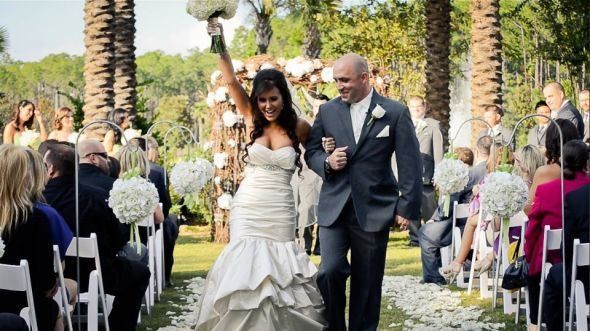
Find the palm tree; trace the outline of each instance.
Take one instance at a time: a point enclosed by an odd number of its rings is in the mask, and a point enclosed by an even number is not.
[[[439,121],[443,137],[447,137],[449,127],[450,99],[449,83],[450,77],[450,41],[451,7],[450,0],[429,0],[425,6],[426,31],[426,102],[430,115]]]
[[[135,49],[134,43],[135,29],[134,0],[115,0],[115,18],[114,22],[115,32],[115,60],[114,103],[115,108],[122,108],[130,112],[134,113],[137,99],[136,85],[137,87],[136,74]]]
[[[84,9],[85,33],[85,53],[84,76],[85,83],[84,90],[84,124],[97,119],[105,119],[110,111],[113,109],[114,103],[113,99],[114,95],[113,87],[114,79],[114,38],[113,27],[115,10],[113,0],[86,0]],[[100,138],[104,135],[106,129],[100,129],[96,128],[89,128],[89,135]]]
[[[471,103],[472,117],[482,117],[485,107],[491,105],[502,106],[502,95],[501,91],[502,83],[502,50],[500,28],[500,17],[499,13],[500,5],[500,0],[471,0],[470,7],[472,20],[471,35],[472,78],[471,89],[472,94]],[[472,127],[472,137],[471,142],[474,144],[480,131],[485,127],[479,123],[475,123]]]
[[[257,49],[256,54],[266,54],[273,34],[272,28],[270,23],[278,8],[284,5],[286,2],[282,0],[246,0],[246,3],[250,5],[256,18],[256,24],[255,28]]]
[[[8,40],[8,34],[7,30],[3,27],[0,27],[0,53],[2,53],[6,51],[7,50]]]
[[[304,53],[306,57],[313,59],[319,58],[322,50],[322,45],[319,21],[320,15],[329,15],[337,11],[343,2],[339,0],[299,0],[294,3],[292,7],[301,12],[305,21],[306,33],[304,40]]]

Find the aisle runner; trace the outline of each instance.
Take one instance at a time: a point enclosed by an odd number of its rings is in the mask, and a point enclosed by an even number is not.
[[[480,321],[483,310],[478,307],[462,307],[460,295],[462,292],[454,292],[434,284],[419,284],[420,278],[413,276],[384,276],[382,293],[387,302],[387,307],[381,307],[389,310],[395,307],[403,311],[410,318],[403,322],[390,323],[389,328],[403,328],[403,330],[449,330],[453,329],[470,330],[498,330],[505,327],[505,323],[491,323],[489,316]],[[172,306],[181,310],[180,315],[173,311],[169,311],[165,314],[170,318],[170,326],[159,328],[158,331],[185,331],[193,330],[195,325],[205,280],[199,276],[185,281],[186,285],[184,288],[175,288],[181,295],[181,303],[167,302]],[[383,324],[380,328],[387,328]]]
[[[478,321],[484,311],[477,306],[465,307],[461,306],[460,292],[454,292],[445,287],[432,284],[419,284],[420,278],[413,276],[384,276],[382,294],[387,300],[387,306],[381,309],[390,309],[394,306],[402,311],[410,318],[404,322],[395,322],[388,326],[392,329],[401,327],[405,330],[449,330],[453,329],[470,330],[497,330],[505,327],[505,323],[489,323],[490,318],[486,317],[483,321]]]

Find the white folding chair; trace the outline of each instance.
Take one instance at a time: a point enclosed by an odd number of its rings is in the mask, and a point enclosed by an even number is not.
[[[20,311],[20,316],[24,319],[31,330],[36,331],[38,330],[31,283],[28,263],[25,259],[21,260],[19,265],[0,264],[0,289],[5,290],[22,292],[26,292],[27,302],[27,306]]]
[[[453,206],[452,229],[451,247],[450,251],[452,252],[450,262],[459,254],[462,240],[461,232],[459,227],[457,227],[457,219],[465,218],[469,218],[469,203],[459,204],[455,201]],[[463,268],[461,268],[460,273],[456,276],[457,282],[457,286],[461,288],[467,288],[469,284],[465,282],[465,274]]]
[[[517,304],[518,308],[515,315],[515,324],[518,324],[521,310],[524,309],[526,317],[526,322],[527,328],[530,324],[529,315],[530,309],[528,303],[528,290],[526,286],[518,290],[517,299]],[[525,239],[525,235],[528,223],[528,217],[524,217],[522,221],[521,228],[521,236],[520,238],[521,242],[519,252],[520,255],[522,255],[524,251]],[[522,294],[524,294],[524,298],[525,302],[521,303]]]
[[[539,298],[539,303],[537,325],[539,329],[542,327],[542,318],[543,298],[545,282],[545,279],[551,267],[551,264],[547,262],[547,252],[550,250],[559,250],[561,247],[561,241],[562,229],[551,230],[549,225],[545,225],[543,235],[543,245],[541,271],[541,276]]]
[[[97,241],[96,233],[91,233],[90,238],[74,237],[67,250],[66,255],[76,257],[78,252],[80,258],[94,259],[95,265],[95,270],[92,270],[89,275],[88,291],[79,294],[79,303],[86,303],[88,307],[87,312],[87,331],[98,331],[98,311],[99,299],[103,308],[103,316],[106,330],[109,331],[108,315],[111,308],[107,304],[107,296],[104,288]]]
[[[155,230],[154,217],[155,216],[151,215],[142,221],[137,223],[139,231],[145,231],[148,233],[147,240],[148,266],[150,273],[150,278],[148,286],[145,297],[146,301],[146,309],[150,317],[151,315],[151,309],[154,305],[155,292],[156,280],[155,274],[156,268],[155,239]]]
[[[163,223],[160,225],[160,229],[157,229],[155,235],[155,258],[156,280],[156,286],[157,300],[160,301],[160,297],[163,290],[165,286],[164,273],[165,275],[164,266],[164,245],[163,228],[164,224]]]
[[[69,304],[62,267],[59,249],[58,245],[53,245],[54,267],[54,271],[58,274],[59,290],[54,297],[54,299],[58,304],[61,308],[62,314],[64,317],[66,322],[66,326],[69,331],[73,331],[73,327],[71,319],[71,312],[73,311],[73,307]],[[76,293],[72,293],[71,295],[76,295]]]
[[[588,326],[587,322],[589,313],[588,305],[586,305],[586,301],[583,283],[577,279],[577,268],[583,266],[590,266],[590,243],[581,244],[579,239],[575,239],[574,244],[572,266],[571,284],[570,295],[569,324],[569,330],[572,330],[573,326],[574,306],[576,313],[576,330],[588,330]]]
[[[473,256],[470,271],[468,285],[468,294],[470,294],[473,288],[474,279],[475,271],[475,261],[479,252],[479,256],[484,256],[488,254],[493,248],[487,246],[485,231],[481,227],[483,220],[483,206],[480,205],[480,212],[478,215],[478,224],[475,230],[473,244]],[[490,298],[492,292],[489,288],[489,280],[487,272],[483,273],[479,276],[479,283],[480,297],[485,298]]]

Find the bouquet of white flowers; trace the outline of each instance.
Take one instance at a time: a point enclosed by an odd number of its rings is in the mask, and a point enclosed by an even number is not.
[[[189,0],[187,4],[187,12],[198,20],[201,21],[217,20],[218,16],[226,19],[230,19],[235,15],[238,5],[238,0]],[[217,32],[219,33],[212,36],[212,41],[211,52],[216,53],[224,53],[226,50],[220,31]]]
[[[170,176],[170,182],[175,191],[184,198],[184,205],[190,208],[197,206],[198,194],[201,190],[213,176],[214,172],[213,165],[208,161],[197,157],[196,159],[177,163],[171,171]]]
[[[462,191],[467,184],[469,179],[469,170],[467,165],[458,159],[455,159],[453,154],[449,154],[436,166],[433,178],[434,183],[440,188],[441,194],[444,194],[444,205],[443,210],[445,217],[449,215],[450,201],[450,194]]]
[[[480,197],[485,212],[491,214],[496,217],[504,218],[508,218],[513,216],[520,211],[521,211],[525,204],[528,196],[528,188],[525,182],[520,176],[504,172],[497,171],[488,175],[480,190]]]
[[[113,211],[115,215],[121,223],[130,225],[130,243],[135,238],[136,245],[139,255],[141,248],[139,234],[136,223],[143,220],[153,214],[159,202],[158,192],[154,184],[139,176],[138,170],[134,169],[115,181],[113,187],[109,193],[108,205]]]
[[[40,143],[40,133],[34,130],[26,129],[21,134],[19,138],[19,145],[34,148],[36,144]]]

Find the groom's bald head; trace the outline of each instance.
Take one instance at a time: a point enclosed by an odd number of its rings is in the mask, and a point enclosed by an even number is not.
[[[334,68],[341,66],[349,67],[353,69],[357,75],[361,75],[363,73],[368,73],[368,64],[366,60],[358,54],[354,53],[348,53],[339,58],[334,64]]]
[[[350,53],[343,56],[336,61],[333,67],[333,76],[342,101],[349,104],[356,103],[362,100],[370,93],[371,89],[369,82],[368,64],[364,58],[357,54]]]

